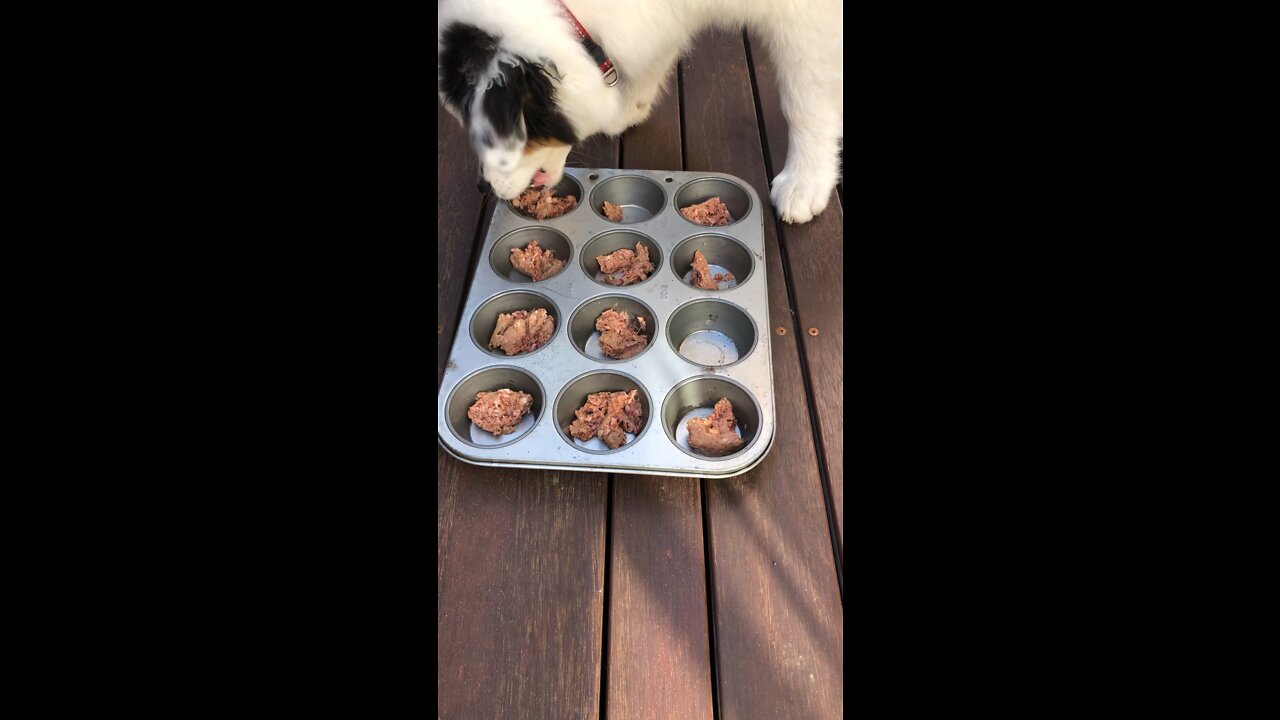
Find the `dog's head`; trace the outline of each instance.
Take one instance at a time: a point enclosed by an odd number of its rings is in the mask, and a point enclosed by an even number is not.
[[[503,50],[499,38],[471,24],[455,23],[445,28],[439,37],[438,74],[440,97],[446,109],[463,123],[471,145],[480,160],[483,188],[486,182],[501,199],[512,199],[532,183],[553,185],[560,180],[569,147],[577,140],[574,128],[558,104],[555,64],[545,58],[528,58]]]

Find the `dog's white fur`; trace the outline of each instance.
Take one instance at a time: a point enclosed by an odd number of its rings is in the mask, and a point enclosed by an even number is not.
[[[668,83],[676,62],[700,31],[715,26],[737,29],[747,26],[764,40],[773,58],[781,91],[782,108],[789,125],[789,150],[785,167],[772,183],[771,197],[783,220],[804,224],[825,209],[839,177],[839,150],[843,132],[843,9],[840,0],[565,0],[565,4],[616,64],[621,79],[615,87],[607,87],[595,62],[585,52],[557,0],[441,0],[438,7],[439,34],[454,22],[468,23],[498,37],[501,51],[493,66],[495,73],[502,56],[519,56],[545,65],[554,73],[557,104],[581,139],[600,132],[615,136],[644,121]],[[549,174],[548,187],[560,181],[569,150],[564,146],[540,148],[526,154],[523,146],[509,139],[492,149],[479,149],[484,176],[499,197],[510,199],[529,186],[539,167]],[[472,113],[472,126],[483,123],[482,113]],[[482,87],[473,107],[479,107]]]

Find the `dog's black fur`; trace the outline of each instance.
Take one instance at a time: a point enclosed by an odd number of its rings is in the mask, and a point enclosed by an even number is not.
[[[499,137],[520,136],[519,121],[523,116],[525,140],[536,142],[557,142],[572,145],[578,138],[567,118],[557,109],[554,86],[545,66],[517,56],[514,64],[499,63],[499,75],[485,93],[482,101],[485,115]],[[446,100],[460,112],[466,124],[470,125],[470,110],[479,77],[485,74],[499,50],[498,38],[472,25],[458,23],[447,28],[443,35],[444,48],[439,57],[440,89]],[[495,137],[487,131],[479,141],[492,148]]]

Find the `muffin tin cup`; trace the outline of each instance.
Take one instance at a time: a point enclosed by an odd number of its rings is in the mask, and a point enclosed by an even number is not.
[[[568,217],[579,211],[585,199],[583,187],[579,180],[566,171],[560,182],[554,188],[555,195],[562,196],[573,195],[578,201],[576,206],[561,217]],[[541,223],[551,222],[549,220],[539,220],[526,214],[515,206],[513,202],[508,200],[503,203],[511,213],[522,219],[530,222]]]
[[[735,365],[749,358],[755,348],[758,336],[755,325],[744,309],[724,300],[708,298],[695,300],[680,307],[672,314],[668,322],[667,331],[670,346],[680,358],[690,363],[708,368],[717,368]]]
[[[601,195],[640,194],[644,187],[658,187],[657,214],[639,223],[618,225],[603,218],[595,209],[538,222],[497,206],[480,251],[485,253],[472,279],[438,395],[438,438],[443,449],[463,461],[485,466],[715,478],[738,475],[759,464],[773,445],[775,430],[767,273],[764,264],[764,207],[751,186],[732,176],[700,173],[568,168],[566,172],[593,201]],[[510,367],[524,372],[542,386],[543,416],[523,436],[499,446],[471,443],[462,400],[482,371]],[[590,392],[626,390],[640,388],[645,423],[634,439],[613,452],[601,444],[585,448],[568,437],[565,429]],[[741,450],[723,457],[705,456],[676,444],[678,418],[669,419],[667,406],[708,415],[718,397],[730,397],[747,441]],[[565,268],[552,278],[535,283],[505,275],[492,265],[523,237],[513,233],[532,229],[546,232],[543,237],[563,237],[568,244]],[[585,345],[601,312],[616,305],[651,320],[648,346],[639,354],[623,361],[591,356]],[[747,213],[730,226],[708,228],[692,225],[677,213],[673,199],[682,189],[708,189],[710,178],[743,190]],[[499,312],[546,307],[556,318],[556,330],[547,346],[514,357],[486,348]],[[648,242],[656,271],[643,282],[628,286],[606,286],[595,279],[595,257],[623,247],[634,249],[636,242]],[[736,288],[718,291],[701,290],[683,282],[678,264],[696,248],[704,248],[713,265],[734,253]],[[718,343],[731,343],[737,359],[701,353],[716,349]]]
[[[545,390],[535,376],[515,366],[492,366],[473,373],[460,381],[450,394],[446,406],[446,423],[458,440],[471,447],[493,449],[506,447],[520,440],[532,430],[540,420],[546,404]],[[522,431],[517,425],[517,432],[507,435],[495,436],[474,426],[468,416],[468,412],[479,393],[495,391],[504,388],[527,393],[533,397],[531,410],[522,425],[528,425]],[[532,422],[527,422],[531,416]]]
[[[599,181],[590,193],[590,205],[596,215],[607,222],[618,224],[614,221],[608,220],[603,211],[603,202],[608,201],[621,207],[623,215],[622,225],[647,221],[662,213],[665,205],[666,194],[661,184],[641,174],[626,174]]]
[[[759,403],[744,386],[728,378],[703,376],[690,378],[676,385],[664,400],[661,411],[661,421],[669,440],[679,449],[692,457],[720,462],[731,462],[741,455],[750,451],[760,434],[762,416]],[[716,404],[722,399],[729,399],[737,425],[738,434],[744,441],[743,447],[733,453],[720,456],[709,455],[688,445],[687,422],[691,416],[706,416],[712,413]]]
[[[649,395],[637,379],[627,374],[610,370],[589,372],[574,379],[565,386],[556,399],[554,418],[562,440],[578,451],[599,455],[608,455],[635,448],[653,421],[653,407]],[[598,436],[590,441],[581,441],[570,434],[568,428],[576,419],[576,411],[586,403],[589,395],[602,392],[630,392],[637,390],[636,398],[643,411],[641,429],[636,433],[628,433],[628,442],[612,450]]]
[[[634,288],[651,281],[660,273],[663,265],[662,261],[665,256],[660,246],[651,238],[638,232],[627,230],[612,230],[593,237],[584,247],[580,255],[581,268],[585,275],[606,288]],[[646,248],[654,268],[644,280],[628,285],[616,285],[600,278],[601,273],[598,258],[622,249],[635,251],[638,244]]]
[[[539,282],[546,282],[565,271],[572,261],[572,242],[562,233],[550,228],[534,226],[521,228],[505,235],[497,241],[489,252],[489,261],[494,274],[511,282],[521,284],[533,284]],[[511,262],[511,251],[516,248],[523,249],[536,240],[540,248],[552,251],[557,259],[565,260],[565,265],[556,274],[538,281],[516,269]]]
[[[694,289],[704,292],[726,292],[746,284],[753,274],[755,264],[752,252],[741,242],[726,234],[708,232],[695,235],[684,240],[677,244],[671,254],[670,269],[680,281],[692,287],[692,267],[696,252],[702,252],[713,272],[731,272],[734,277],[732,283],[720,283],[732,287],[722,287],[715,290]]]
[[[674,206],[678,217],[692,227],[707,227],[691,221],[679,214],[681,209],[704,202],[718,196],[728,209],[733,221],[727,225],[713,227],[727,228],[735,225],[750,214],[753,207],[752,194],[748,193],[743,184],[719,177],[703,177],[683,184],[676,192],[673,197]]]
[[[589,300],[575,309],[570,318],[568,333],[571,344],[586,357],[604,363],[615,363],[635,361],[653,348],[655,339],[659,336],[659,328],[654,311],[642,302],[630,296],[622,294],[610,294]],[[601,314],[610,309],[628,312],[634,317],[643,317],[645,321],[645,330],[641,334],[648,338],[648,344],[638,353],[628,358],[618,359],[607,356],[600,348],[599,333],[595,326],[596,322]]]
[[[540,352],[551,346],[559,334],[563,318],[556,303],[544,294],[521,290],[513,290],[491,297],[471,315],[471,319],[468,325],[473,342],[483,352],[494,357],[502,359],[524,357]],[[524,310],[532,311],[537,309],[545,309],[554,320],[555,329],[547,343],[534,350],[508,356],[504,350],[488,347],[500,314]]]

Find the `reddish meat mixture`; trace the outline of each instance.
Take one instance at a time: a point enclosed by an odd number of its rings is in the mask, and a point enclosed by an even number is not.
[[[612,203],[605,201],[603,204],[602,210],[607,219],[614,222],[622,222],[624,219],[623,212],[621,207]]]
[[[602,352],[613,359],[627,359],[640,353],[647,346],[648,338],[645,334],[647,330],[646,319],[640,316],[631,316],[628,312],[611,309],[606,311],[596,320],[595,328],[601,332],[600,343]]]
[[[476,397],[476,401],[468,411],[468,418],[480,428],[497,436],[512,433],[523,417],[530,412],[533,400],[532,396],[526,393],[509,389],[501,389],[493,392],[481,392]]]
[[[577,418],[567,429],[567,433],[584,442],[598,436],[613,450],[627,443],[626,433],[638,433],[642,426],[643,411],[637,398],[637,390],[626,392],[602,392],[588,395],[587,402],[575,412]]]
[[[516,270],[530,277],[535,281],[540,281],[556,274],[563,268],[565,261],[557,259],[551,250],[541,248],[537,240],[533,240],[523,249],[517,247],[511,250],[511,263]]]
[[[650,259],[648,248],[641,243],[637,243],[635,251],[627,249],[620,249],[610,254],[596,257],[601,272],[605,274],[604,281],[612,285],[621,286],[633,284],[645,280],[656,268]]]
[[[509,356],[524,352],[530,352],[546,344],[554,333],[555,319],[544,309],[536,309],[531,312],[525,310],[499,314],[495,329],[489,343],[490,348],[501,349]]]
[[[683,208],[679,211],[684,217],[694,223],[706,226],[720,226],[730,224],[733,220],[726,205],[717,197],[713,197],[705,202]]]
[[[571,195],[560,197],[554,195],[554,189],[529,188],[522,192],[519,196],[512,200],[514,206],[528,216],[540,220],[558,217],[568,212],[576,206],[577,202],[576,196]]]
[[[705,255],[700,251],[695,251],[694,260],[692,265],[693,275],[690,281],[695,287],[706,290],[720,290],[719,282],[733,280],[735,276],[731,273],[717,273],[713,275]]]
[[[704,418],[692,418],[687,423],[690,447],[704,454],[718,456],[729,454],[741,448],[745,441],[735,432],[736,422],[730,401],[725,398],[716,403],[712,416]]]

